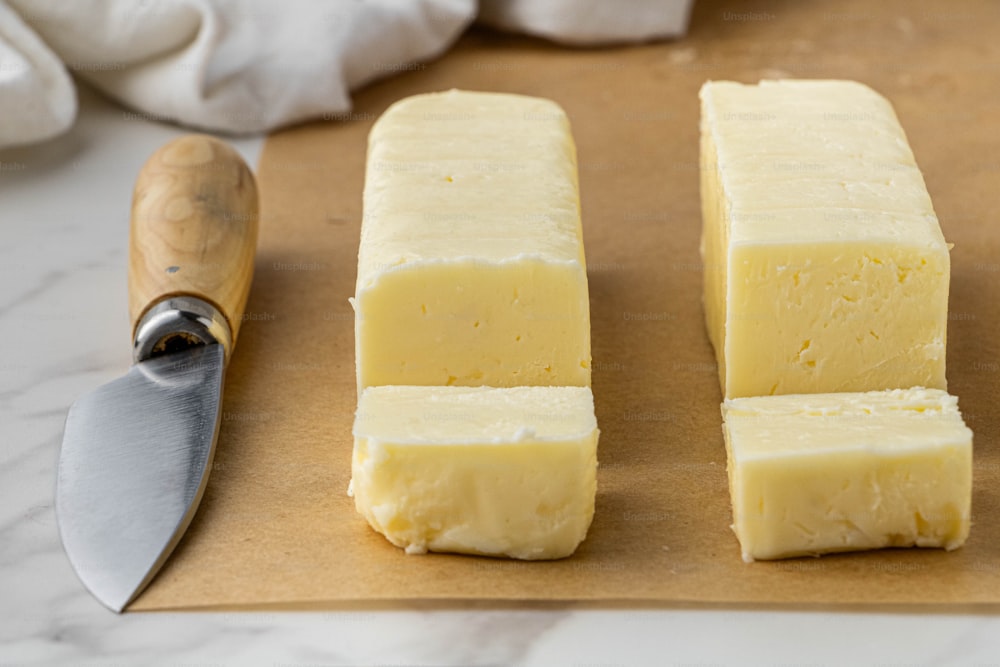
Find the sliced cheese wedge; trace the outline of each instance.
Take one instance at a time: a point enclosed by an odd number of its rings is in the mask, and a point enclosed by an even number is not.
[[[454,91],[409,97],[389,107],[370,132],[356,293],[353,302],[356,313],[356,357],[359,389],[380,385],[557,385],[590,386],[589,299],[581,227],[575,148],[565,113],[552,101],[517,95]]]
[[[758,85],[710,81],[701,89],[701,193],[703,218],[704,300],[708,332],[716,354],[724,397],[875,390],[914,386],[945,388],[945,352],[950,263],[949,252],[920,172],[890,103],[866,86],[851,81],[763,81]]]
[[[586,535],[594,513],[598,434],[591,391],[586,387],[530,387],[496,388],[382,386],[363,390],[355,421],[351,487],[357,510],[392,543],[411,553],[442,551],[531,559],[554,559],[571,555]]]
[[[962,546],[969,533],[972,477],[972,431],[964,424],[954,397],[941,390],[917,388],[877,392],[773,396],[730,399],[722,404],[734,529],[746,561],[888,547],[943,547],[949,550]]]

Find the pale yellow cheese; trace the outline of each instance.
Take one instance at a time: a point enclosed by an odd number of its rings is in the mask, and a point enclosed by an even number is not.
[[[850,81],[763,81],[758,85],[710,81],[701,89],[701,191],[703,218],[704,302],[709,335],[715,350],[724,397],[777,394],[875,390],[918,385],[945,389],[945,355],[950,256],[920,172],[889,102],[866,86]]]
[[[773,396],[730,399],[722,404],[734,529],[741,546],[744,560],[769,559],[843,551],[906,546],[957,548],[965,542],[970,528],[972,469],[972,432],[964,424],[955,398],[942,390],[917,388],[877,392]]]
[[[586,387],[450,387],[382,386],[363,390],[354,426],[354,448],[351,486],[357,509],[377,532],[408,552],[443,551],[532,559],[552,559],[570,555],[584,538],[594,513],[598,434],[591,391]]]
[[[379,385],[589,385],[591,356],[588,289],[581,228],[575,148],[565,113],[554,102],[522,95],[453,91],[409,97],[391,106],[370,131],[356,294],[356,356],[359,389]]]

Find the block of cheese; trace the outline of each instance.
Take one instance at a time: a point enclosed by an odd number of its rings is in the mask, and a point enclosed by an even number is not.
[[[945,389],[945,350],[950,263],[948,250],[921,174],[890,103],[869,88],[856,82],[791,80],[747,85],[729,82],[707,82],[701,90],[701,192],[703,219],[704,301],[708,331],[714,345],[724,397],[873,390],[917,386]]]
[[[370,131],[356,293],[353,302],[356,313],[356,357],[359,388],[381,385],[557,385],[590,386],[589,298],[581,226],[575,149],[566,114],[552,101],[516,95],[455,91],[410,97],[391,105]]]
[[[361,395],[355,422],[351,488],[357,509],[387,540],[411,553],[442,551],[531,559],[553,559],[571,555],[587,533],[594,512],[598,434],[591,391],[588,387],[461,387],[381,386],[367,388]]]
[[[875,392],[770,396],[729,399],[722,404],[734,529],[746,561],[886,547],[943,547],[950,550],[961,546],[969,533],[972,477],[972,433],[963,422],[954,397],[941,390],[916,388]]]

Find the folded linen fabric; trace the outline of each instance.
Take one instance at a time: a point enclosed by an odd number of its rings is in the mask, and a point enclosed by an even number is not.
[[[481,10],[476,0],[378,0],[323,2],[309,0],[83,0],[0,0],[0,147],[39,141],[66,131],[76,116],[76,97],[72,74],[146,117],[208,130],[236,133],[260,132],[311,118],[345,113],[351,109],[350,91],[376,79],[407,70],[444,52]],[[482,0],[484,19],[492,25],[578,45],[646,39],[682,34],[691,0],[633,0],[627,3],[607,3],[600,0]]]

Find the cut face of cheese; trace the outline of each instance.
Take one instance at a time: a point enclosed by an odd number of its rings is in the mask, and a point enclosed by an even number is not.
[[[746,561],[866,549],[907,546],[957,548],[966,540],[970,525],[972,470],[972,432],[965,426],[957,407],[957,399],[940,390],[916,388],[878,392],[753,397],[725,400],[722,409],[735,533]]]
[[[915,386],[945,389],[945,353],[950,255],[921,175],[891,106],[884,98],[861,84],[845,81],[763,81],[758,85],[711,81],[701,89],[701,191],[703,218],[704,300],[708,332],[716,353],[724,397],[873,390]]]
[[[575,148],[565,113],[551,101],[515,95],[452,91],[407,98],[388,108],[370,133],[356,296],[356,356],[359,389],[379,385],[557,385],[590,386],[589,298],[581,228]]]
[[[553,559],[570,555],[584,538],[594,514],[598,434],[591,391],[585,387],[452,387],[382,386],[367,388],[361,395],[354,427],[355,443],[352,468],[352,490],[357,508],[375,530],[410,553],[442,551],[533,559]]]

